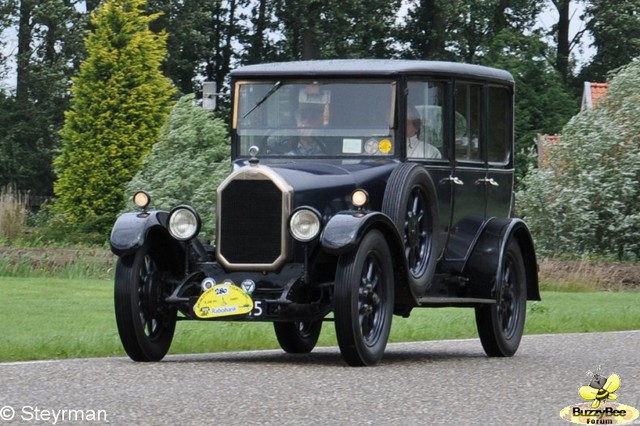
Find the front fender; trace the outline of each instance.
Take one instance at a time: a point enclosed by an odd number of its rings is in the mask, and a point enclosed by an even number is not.
[[[366,212],[362,211],[343,211],[333,216],[329,221],[325,227],[320,238],[321,244],[324,250],[333,255],[340,255],[351,251],[359,245],[361,240],[368,230],[375,228],[381,230],[385,236],[392,252],[397,249],[401,250],[402,244],[401,238],[398,234],[394,224],[388,216],[382,213],[373,211]]]
[[[167,225],[168,212],[162,211],[150,211],[137,213],[133,212],[125,213],[118,217],[112,229],[110,240],[111,251],[116,255],[120,256],[136,250],[143,245],[151,229],[160,228],[166,233]]]

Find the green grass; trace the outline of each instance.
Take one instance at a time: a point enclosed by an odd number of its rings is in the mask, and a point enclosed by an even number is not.
[[[124,355],[117,333],[113,309],[113,285],[111,280],[32,277],[22,278],[0,277],[0,328],[2,335],[0,342],[0,361]],[[547,291],[542,293],[543,301],[528,304],[526,334],[572,332],[586,332],[640,329],[640,292],[588,292],[572,293]],[[189,353],[279,348],[270,323],[217,322],[201,322],[181,321],[178,325],[170,353]],[[394,317],[391,342],[477,337],[473,309],[440,308],[436,309],[415,309],[409,318]],[[320,346],[336,346],[336,341],[332,323],[326,322],[319,342]]]

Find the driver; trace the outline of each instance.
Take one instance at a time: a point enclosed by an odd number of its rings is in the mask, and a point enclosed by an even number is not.
[[[324,126],[324,121],[323,117],[324,107],[322,104],[302,104],[295,113],[296,124],[298,128],[303,129],[301,135],[298,139],[297,144],[292,154],[303,155],[309,155],[320,154],[323,152],[320,143],[316,137],[312,136],[313,130]]]

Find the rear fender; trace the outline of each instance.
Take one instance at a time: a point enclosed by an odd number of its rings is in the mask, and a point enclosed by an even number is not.
[[[470,292],[469,297],[490,298],[494,297],[499,274],[502,268],[502,262],[509,243],[514,238],[520,246],[524,262],[527,284],[527,300],[540,300],[538,276],[538,268],[533,241],[529,229],[523,221],[517,218],[503,219],[489,219],[481,232],[463,269],[463,274],[470,278],[469,288]]]

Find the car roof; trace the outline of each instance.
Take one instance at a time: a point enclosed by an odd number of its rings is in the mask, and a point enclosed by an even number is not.
[[[513,76],[508,72],[504,70],[472,64],[438,61],[381,59],[337,59],[333,60],[317,60],[268,63],[244,66],[231,71],[232,78],[261,78],[279,76],[297,77],[330,76],[336,77],[343,76],[363,76],[370,77],[379,76],[424,75],[440,77],[475,78],[510,84],[514,82]]]

